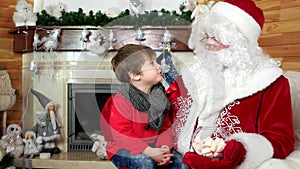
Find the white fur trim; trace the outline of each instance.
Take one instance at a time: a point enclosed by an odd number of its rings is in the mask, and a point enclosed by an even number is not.
[[[55,111],[57,108],[56,109],[57,105],[56,106],[55,102],[51,101],[50,102],[46,104],[45,109],[48,110],[49,106],[50,106],[54,105],[55,107]]]
[[[30,131],[26,131],[25,136],[25,138],[26,140],[29,134],[32,135],[34,141],[36,139],[36,135],[33,131],[29,130]]]
[[[261,29],[259,25],[254,19],[253,17],[248,14],[248,13],[236,6],[225,2],[218,2],[211,8],[211,12],[214,12],[225,17],[230,21],[235,24],[242,33],[251,43],[256,44],[261,32]]]
[[[265,161],[272,158],[274,151],[272,145],[266,138],[261,135],[252,133],[237,133],[232,135],[227,139],[230,140],[236,140],[239,142],[241,142],[246,150],[246,154],[245,159],[242,164],[241,164],[236,168],[239,169],[251,169],[256,168]]]
[[[234,101],[234,100],[250,96],[266,88],[267,87],[283,74],[283,70],[280,68],[274,65],[263,65],[263,68],[257,69],[256,69],[254,73],[249,76],[243,86],[238,87],[236,86],[234,87],[226,85],[226,96],[225,105],[226,105]]]

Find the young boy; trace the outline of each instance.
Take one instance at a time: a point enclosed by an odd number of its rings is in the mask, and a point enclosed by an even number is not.
[[[108,99],[102,111],[101,122],[100,122],[103,133],[108,143],[106,147],[108,158],[113,162],[116,167],[126,167],[130,169],[153,169],[157,167],[166,168],[181,168],[182,164],[181,159],[170,152],[173,144],[173,139],[171,129],[171,123],[168,111],[171,106],[165,94],[165,90],[161,83],[162,79],[162,73],[159,65],[156,61],[156,53],[149,47],[141,45],[128,44],[119,49],[117,53],[112,59],[111,63],[117,79],[122,82],[118,92],[113,96]]]

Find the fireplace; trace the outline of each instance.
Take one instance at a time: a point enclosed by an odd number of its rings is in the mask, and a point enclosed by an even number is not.
[[[115,52],[109,52],[104,55],[97,55],[84,51],[76,52],[72,51],[66,52],[55,52],[55,61],[54,68],[55,72],[54,76],[49,76],[48,72],[52,69],[47,59],[51,58],[49,53],[42,52],[32,53],[24,53],[22,57],[23,67],[23,84],[22,89],[23,99],[23,113],[22,122],[23,131],[29,130],[39,121],[36,117],[36,113],[44,109],[38,101],[28,91],[32,88],[44,94],[53,101],[58,104],[58,108],[56,112],[57,117],[61,124],[61,140],[57,144],[60,149],[64,152],[73,151],[91,151],[91,147],[93,143],[88,137],[93,132],[100,134],[99,119],[101,109],[107,98],[116,92],[117,85],[119,84],[111,68],[111,59]],[[187,59],[192,58],[193,53],[189,52],[177,52],[173,54],[182,62],[177,62],[179,65],[184,64]],[[31,60],[35,57],[39,62],[39,67],[38,72],[34,73],[29,71]],[[91,116],[92,122],[85,118]],[[81,118],[81,112],[84,112],[84,118]],[[157,55],[161,54],[158,51]],[[81,103],[87,103],[87,105],[83,104]]]
[[[93,84],[89,83],[70,83],[67,85],[68,91],[68,134],[68,151],[91,151],[93,143],[89,136],[92,134],[98,134],[102,135],[102,132],[100,128],[100,124],[99,119],[100,119],[101,111],[106,101],[111,95],[115,94],[118,86],[118,84],[113,84],[97,83]]]

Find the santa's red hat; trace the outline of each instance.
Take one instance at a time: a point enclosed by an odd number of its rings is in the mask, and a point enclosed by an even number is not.
[[[222,2],[221,1],[217,3],[211,8],[211,12],[214,12],[219,14],[225,17],[230,21],[235,24],[245,37],[252,43],[257,43],[257,41],[260,35],[264,22],[264,15],[262,10],[258,7],[256,5],[252,0],[224,0],[226,1]]]

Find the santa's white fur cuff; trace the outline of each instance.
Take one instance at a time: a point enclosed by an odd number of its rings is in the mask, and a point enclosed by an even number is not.
[[[241,142],[246,150],[246,154],[245,159],[242,164],[238,166],[237,169],[251,169],[256,168],[263,162],[273,157],[274,150],[270,142],[264,137],[262,135],[250,133],[237,133],[232,135],[227,139],[230,140],[236,140],[239,142]]]

